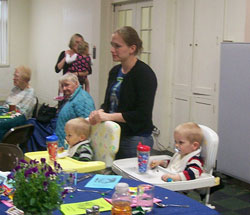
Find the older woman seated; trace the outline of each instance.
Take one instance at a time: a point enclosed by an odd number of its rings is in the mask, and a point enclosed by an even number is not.
[[[32,115],[33,110],[36,103],[36,99],[34,93],[34,89],[30,87],[29,82],[31,78],[31,71],[28,67],[20,66],[15,69],[13,81],[15,87],[12,89],[10,94],[7,98],[3,106],[9,109],[9,105],[15,105],[17,110],[19,110],[21,114],[25,115],[26,119],[29,119]]]
[[[49,124],[40,123],[34,119],[30,119],[29,122],[35,125],[34,132],[28,144],[29,151],[43,150],[47,148],[45,142],[46,137],[54,133],[55,132],[59,139],[59,147],[64,146],[65,133],[64,128],[67,121],[74,118],[80,117],[87,118],[91,112],[95,109],[94,102],[91,96],[87,92],[83,90],[79,83],[77,76],[71,73],[67,73],[60,78],[59,81],[64,94],[64,101],[62,101],[58,110],[58,114],[56,118],[51,120]]]
[[[68,73],[64,75],[58,80],[63,90],[65,101],[65,103],[59,112],[58,117],[56,124],[56,134],[58,135],[59,139],[59,143],[62,147],[64,143],[65,135],[64,128],[67,121],[74,118],[80,117],[87,118],[91,112],[95,109],[94,102],[91,96],[84,90],[82,88],[79,83],[78,78],[77,76],[71,73]]]

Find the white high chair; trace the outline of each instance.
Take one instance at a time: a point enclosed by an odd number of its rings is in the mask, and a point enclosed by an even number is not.
[[[218,147],[219,139],[217,134],[211,129],[204,125],[200,125],[204,135],[204,140],[202,144],[202,152],[201,154],[203,158],[204,162],[204,171],[198,179],[186,181],[166,182],[162,181],[161,177],[166,171],[163,167],[158,167],[152,170],[150,168],[146,173],[142,174],[138,172],[137,163],[137,158],[132,158],[116,160],[113,163],[112,169],[115,173],[123,176],[124,177],[130,178],[142,181],[148,183],[152,184],[175,191],[183,191],[204,188],[206,193],[205,204],[208,205],[210,194],[210,188],[214,186],[219,185],[219,178],[216,178],[212,175],[213,171],[214,166],[215,168]],[[153,160],[169,159],[171,156],[163,155],[159,155],[157,156],[151,156],[149,163]]]

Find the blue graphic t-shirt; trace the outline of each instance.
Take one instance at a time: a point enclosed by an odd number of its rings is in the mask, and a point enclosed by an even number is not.
[[[111,89],[110,99],[110,103],[111,103],[109,112],[111,113],[115,113],[117,110],[118,105],[119,103],[120,91],[121,83],[122,83],[124,78],[126,75],[127,74],[123,74],[121,69],[120,69],[117,76],[116,82],[114,84]]]

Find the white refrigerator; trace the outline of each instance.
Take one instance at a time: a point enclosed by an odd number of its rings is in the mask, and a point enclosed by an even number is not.
[[[225,43],[227,42],[221,44],[221,59],[220,82],[219,102],[218,123],[219,147],[217,159],[217,170],[230,176],[232,176],[248,183],[250,183],[250,43]]]

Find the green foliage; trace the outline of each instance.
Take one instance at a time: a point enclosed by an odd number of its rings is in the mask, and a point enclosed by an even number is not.
[[[14,194],[13,201],[14,205],[25,212],[25,214],[48,214],[48,211],[54,210],[58,208],[62,202],[62,198],[64,197],[66,193],[63,189],[61,185],[60,178],[60,173],[62,169],[58,163],[54,161],[54,169],[51,168],[46,162],[43,157],[40,162],[32,159],[29,163],[22,159],[19,164],[11,173],[8,177],[8,182],[13,185],[14,190]]]

